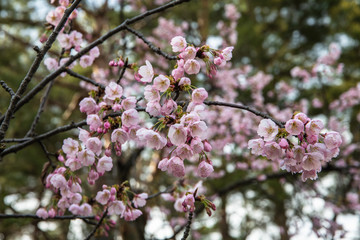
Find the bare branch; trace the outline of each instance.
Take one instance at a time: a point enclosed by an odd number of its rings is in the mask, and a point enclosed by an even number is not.
[[[189,235],[192,221],[193,216],[193,212],[189,212],[188,220],[185,230],[183,237],[182,236],[181,240],[186,240]]]
[[[80,79],[93,85],[102,88],[100,89],[105,89],[105,86],[103,84],[95,82],[95,81],[89,78],[79,74],[69,69],[64,70],[70,75],[76,78]]]
[[[51,47],[61,30],[64,26],[70,15],[73,11],[78,5],[82,0],[76,0],[70,7],[65,10],[64,14],[59,23],[51,34],[43,47],[36,57],[24,79],[22,80],[20,85],[16,93],[12,98],[5,114],[2,122],[0,128],[0,139],[1,141],[4,137],[9,125],[9,123],[16,109],[18,103],[21,97],[24,93],[33,76],[38,69],[45,55]]]
[[[93,48],[101,44],[109,38],[121,31],[125,30],[125,26],[139,21],[149,16],[166,10],[170,8],[192,0],[175,0],[159,7],[145,12],[141,14],[130,19],[126,19],[123,23],[118,26],[91,43],[75,55],[71,56],[67,62],[66,62],[56,70],[47,76],[37,85],[24,96],[16,105],[12,104],[12,113],[16,111],[29,101],[40,91],[53,79],[60,75],[62,72],[66,71],[66,68],[72,64],[76,60],[87,53]],[[0,120],[4,122],[4,117],[1,117]],[[0,134],[0,140],[4,137]]]
[[[128,65],[128,58],[126,58],[124,65],[122,69],[119,77],[116,83],[119,84],[122,78],[125,73],[126,69]]]
[[[95,216],[86,216],[72,215],[56,216],[52,218],[43,219],[39,217],[35,214],[0,214],[0,219],[13,218],[29,218],[47,220],[62,220],[81,219],[95,219]]]
[[[225,106],[229,107],[236,108],[248,111],[254,114],[263,118],[272,120],[275,124],[276,123],[279,127],[284,128],[285,122],[282,122],[277,120],[265,113],[259,111],[251,107],[240,104],[228,103],[224,102],[212,101],[204,101],[204,104],[210,106],[212,105],[217,106]]]
[[[103,214],[103,215],[97,224],[91,232],[85,239],[86,240],[92,239],[91,238],[95,233],[100,226],[101,226],[102,222],[107,215],[107,211],[108,213],[107,209]]]
[[[15,94],[13,90],[2,80],[0,80],[0,84],[4,89],[5,90],[9,93],[12,98]]]
[[[147,200],[149,200],[156,197],[166,193],[171,193],[175,191],[176,187],[173,187],[169,188],[164,191],[159,192],[151,195],[147,197],[146,201]]]
[[[25,136],[26,137],[30,137],[35,134],[34,133],[36,126],[40,118],[40,116],[44,110],[45,105],[52,87],[54,84],[54,79],[48,86],[44,95],[41,100],[40,105],[38,109],[38,111],[35,117],[29,130]]]
[[[159,55],[160,55],[169,60],[177,60],[177,56],[173,56],[166,53],[162,51],[161,50],[160,48],[155,46],[148,40],[145,37],[141,32],[135,30],[135,29],[128,27],[130,26],[125,25],[126,30],[130,32],[139,38],[153,51]]]

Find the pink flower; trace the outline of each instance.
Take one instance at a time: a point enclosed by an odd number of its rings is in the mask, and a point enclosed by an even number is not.
[[[55,189],[60,189],[67,188],[67,182],[64,176],[60,174],[55,174],[51,177],[50,182]]]
[[[94,59],[88,55],[85,55],[81,57],[80,60],[80,66],[84,68],[91,66],[93,63],[93,61]]]
[[[208,96],[208,95],[207,91],[203,88],[198,88],[194,90],[193,89],[192,96],[192,102],[196,103],[197,104],[202,104],[204,101]]]
[[[116,129],[112,132],[111,137],[111,142],[122,144],[123,144],[127,141],[129,137],[127,132],[121,128],[117,128],[119,129]]]
[[[90,166],[94,164],[95,160],[95,154],[91,151],[87,149],[83,149],[85,150],[80,151],[77,156],[79,161],[81,162],[83,166]]]
[[[150,83],[152,80],[154,76],[154,73],[153,68],[150,62],[146,60],[146,67],[145,65],[140,67],[138,72],[141,76],[140,81],[146,83]]]
[[[58,61],[56,59],[52,58],[46,58],[44,62],[44,63],[49,71],[54,70],[56,70],[59,66]]]
[[[206,138],[207,134],[207,126],[205,122],[201,121],[197,121],[195,122],[190,124],[189,127],[190,133],[192,137],[198,137],[202,140],[204,140]]]
[[[305,155],[303,159],[303,163],[302,166],[304,170],[309,171],[314,170],[318,172],[321,170],[321,161],[324,161],[324,155],[320,153],[316,152],[312,152],[314,153],[305,153]]]
[[[205,178],[209,176],[214,170],[212,165],[206,161],[202,161],[199,165],[197,169],[197,173],[200,177]]]
[[[184,75],[184,70],[183,68],[178,66],[178,68],[174,69],[173,69],[171,74],[175,80],[176,80],[183,77]]]
[[[91,114],[87,116],[86,121],[87,125],[91,126],[90,127],[91,132],[92,131],[96,131],[98,128],[102,126],[102,122],[99,117],[99,116],[95,114]]]
[[[98,47],[96,47],[92,48],[89,52],[89,53],[92,58],[96,58],[100,56],[100,52]]]
[[[155,88],[150,85],[149,85],[144,88],[144,97],[148,102],[155,101],[160,101],[160,96],[159,91],[155,89]]]
[[[179,82],[178,85],[181,86],[187,86],[191,85],[191,80],[190,79],[186,77],[182,77]]]
[[[136,208],[145,206],[146,202],[147,197],[148,199],[148,194],[146,193],[142,193],[140,194],[136,194],[133,199],[133,203]]]
[[[150,130],[146,136],[146,138],[147,146],[154,149],[159,150],[165,147],[167,143],[167,142],[166,138],[162,137],[159,133],[156,132],[151,130],[151,132]]]
[[[73,205],[70,205],[69,210],[72,214],[77,215],[81,215],[81,211],[82,212],[79,205],[75,204],[71,204]]]
[[[47,22],[55,26],[58,24],[62,16],[56,11],[52,10],[54,11],[51,11],[47,14],[46,19]]]
[[[181,178],[185,176],[185,167],[183,161],[178,157],[171,157],[168,164],[168,168],[167,168],[170,173],[176,177],[177,177]]]
[[[87,125],[91,126],[90,127],[91,132],[92,131],[96,131],[101,125],[102,127],[102,122],[99,117],[99,116],[95,114],[91,114],[87,116]]]
[[[183,144],[179,146],[178,147],[176,150],[176,155],[181,157],[183,159],[190,159],[194,154],[190,146],[186,144]]]
[[[288,142],[285,138],[281,138],[280,143],[279,141],[279,146],[283,149],[287,149],[289,147],[289,143]]]
[[[39,208],[36,213],[36,214],[39,218],[46,219],[48,218],[48,212],[43,208]]]
[[[90,133],[87,131],[83,129],[79,128],[78,127],[79,131],[79,137],[78,135],[80,142],[81,140],[84,144],[90,136]]]
[[[263,139],[266,141],[270,141],[274,139],[278,133],[278,127],[274,122],[269,119],[262,119],[260,123],[257,131],[258,135],[265,138]]]
[[[127,221],[133,221],[138,218],[138,217],[142,215],[142,212],[140,210],[136,209],[134,209],[126,208],[125,212],[124,213],[124,219]]]
[[[183,49],[187,46],[187,42],[186,42],[185,38],[184,38],[180,36],[177,36],[173,38],[172,39],[170,43],[172,47],[172,51],[175,52],[179,52],[183,51]]]
[[[70,49],[72,46],[72,42],[69,35],[67,34],[59,34],[58,39],[60,46],[66,50]]]
[[[168,133],[168,136],[170,140],[173,144],[178,146],[185,143],[187,139],[187,133],[186,129],[185,129],[183,124],[175,124],[171,126]]]
[[[122,123],[123,125],[127,127],[136,126],[138,124],[139,120],[139,116],[138,112],[134,109],[131,109],[124,111],[121,117]]]
[[[105,89],[105,97],[111,100],[120,99],[121,99],[123,92],[123,88],[119,85],[114,82],[111,82]]]
[[[186,47],[182,53],[181,52],[180,57],[184,59],[185,60],[194,59],[196,56],[197,51],[194,47],[188,46],[190,47]]]
[[[267,158],[273,160],[277,160],[281,158],[282,150],[279,145],[275,142],[269,142],[271,143],[266,143],[264,146],[264,152]]]
[[[161,160],[158,164],[158,168],[162,171],[166,171],[168,167],[169,161],[169,159],[167,158],[165,158]]]
[[[99,161],[97,165],[97,171],[100,173],[104,173],[106,171],[111,171],[111,170],[113,166],[112,158],[111,157],[103,156],[103,157],[99,159]]]
[[[224,58],[226,61],[230,61],[232,57],[232,52],[234,48],[235,47],[228,47],[222,50],[222,54]]]
[[[198,61],[193,59],[190,59],[185,62],[184,69],[187,74],[195,74],[199,73],[200,69],[200,65]]]
[[[107,203],[111,196],[111,194],[109,190],[105,189],[106,190],[100,191],[98,192],[95,199],[96,199],[96,201],[103,205],[107,204]]]
[[[84,98],[79,104],[81,113],[82,112],[85,112],[87,114],[92,114],[96,112],[97,110],[97,105],[94,99],[90,97],[86,97],[88,98]]]
[[[161,113],[164,115],[168,115],[172,112],[177,108],[177,103],[172,99],[166,99],[162,107],[161,108]]]
[[[136,107],[136,103],[137,101],[135,97],[131,96],[129,97],[128,97],[123,100],[122,99],[121,105],[124,110],[134,109]]]
[[[200,138],[196,137],[194,137],[191,141],[191,145],[190,143],[191,148],[195,154],[201,153],[204,149],[204,145],[201,140]]]
[[[125,210],[125,206],[122,201],[114,200],[116,201],[111,202],[111,204],[109,206],[108,211],[110,215],[123,215],[123,214]]]
[[[305,124],[309,121],[311,120],[307,117],[307,115],[303,113],[299,113],[295,115],[294,118],[295,119],[297,119],[303,122],[303,124]]]
[[[304,131],[304,126],[303,122],[297,119],[291,119],[286,122],[285,128],[287,132],[293,135],[298,135],[302,132]]]
[[[163,75],[160,75],[154,79],[153,88],[161,92],[165,92],[168,88],[170,86],[170,82],[169,78],[168,78]]]
[[[307,123],[305,127],[306,131],[307,134],[310,135],[318,135],[323,128],[324,126],[321,120],[311,120],[311,121]]]
[[[342,140],[341,135],[337,132],[329,132],[325,134],[324,142],[325,144],[328,149],[334,149],[340,147]]]
[[[50,218],[54,218],[56,216],[56,212],[54,208],[51,208],[48,212],[48,217]]]
[[[77,160],[79,159],[75,158],[68,158],[66,162],[65,161],[65,166],[69,167],[72,172],[73,170],[73,172],[81,168],[82,166],[81,162]]]
[[[194,196],[193,194],[187,194],[183,202],[182,201],[183,211],[186,212],[188,211],[193,212],[195,209],[195,204],[194,206],[195,201]]]
[[[101,140],[97,137],[92,137],[88,139],[87,138],[86,144],[85,142],[86,147],[96,154],[98,157],[102,151],[102,144]]]
[[[156,116],[160,115],[161,111],[161,106],[159,102],[157,101],[150,101],[152,102],[148,102],[146,106],[146,112],[147,112],[152,116]]]
[[[76,156],[77,153],[79,149],[79,143],[71,138],[64,139],[62,149],[66,155],[67,154],[69,156]]]
[[[87,203],[83,203],[80,207],[80,215],[84,216],[88,216],[92,215],[92,209],[91,205],[90,205]]]

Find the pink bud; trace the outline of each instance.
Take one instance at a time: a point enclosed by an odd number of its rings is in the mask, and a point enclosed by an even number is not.
[[[279,146],[284,149],[286,149],[290,146],[289,145],[286,139],[282,138],[279,143]]]
[[[117,64],[119,67],[123,67],[124,66],[124,62],[120,59],[117,63]]]
[[[105,122],[104,124],[104,128],[107,129],[108,129],[112,126],[111,125],[109,122]]]
[[[204,149],[206,152],[210,152],[212,150],[212,146],[210,144],[206,139],[203,143],[204,145]]]
[[[116,189],[113,187],[112,187],[110,192],[112,196],[113,195],[116,195]]]
[[[111,149],[109,148],[108,147],[105,151],[105,155],[108,157],[112,156],[111,155]]]

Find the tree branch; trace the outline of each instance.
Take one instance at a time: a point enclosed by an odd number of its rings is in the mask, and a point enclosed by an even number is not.
[[[126,69],[128,65],[128,58],[126,58],[124,65],[122,68],[121,72],[118,79],[116,83],[119,84],[120,84],[120,82],[125,73]]]
[[[97,224],[91,232],[85,239],[86,240],[92,239],[90,238],[95,234],[96,230],[100,227],[102,222],[107,215],[108,210],[106,210],[103,214],[103,215]]]
[[[24,79],[22,80],[20,85],[16,93],[11,99],[10,103],[4,116],[4,118],[0,126],[0,141],[4,138],[6,132],[9,126],[9,123],[16,109],[18,103],[21,97],[24,93],[33,76],[38,69],[45,55],[52,45],[56,39],[61,30],[64,26],[70,15],[76,7],[77,7],[81,0],[76,0],[70,7],[65,10],[64,14],[59,23],[49,37],[42,49],[37,55]]]
[[[277,120],[265,113],[259,111],[251,107],[240,104],[228,103],[224,102],[212,101],[204,101],[204,104],[210,106],[212,105],[217,106],[225,106],[229,107],[236,108],[248,111],[254,114],[263,118],[272,120],[275,124],[276,123],[279,127],[284,128],[285,122],[282,122]]]
[[[187,225],[186,225],[184,234],[182,238],[180,239],[182,240],[186,240],[189,235],[192,221],[193,213],[194,212],[189,212],[188,220]]]
[[[11,108],[12,113],[16,111],[29,101],[40,91],[53,79],[60,75],[62,72],[66,71],[66,67],[70,65],[76,60],[87,53],[93,48],[101,44],[109,38],[121,31],[125,30],[125,26],[139,21],[149,16],[166,10],[167,9],[183,3],[191,1],[192,0],[175,0],[159,7],[145,12],[141,14],[130,19],[126,19],[123,23],[118,26],[91,43],[86,47],[76,54],[70,57],[68,61],[66,62],[56,70],[47,76],[38,84],[31,90],[19,101],[18,101],[16,105],[12,104]],[[8,118],[1,117],[0,121],[8,122]],[[0,141],[4,137],[0,135]]]
[[[15,94],[13,90],[2,80],[0,80],[0,85],[5,89],[3,90],[7,91],[10,95],[12,98]]]
[[[105,86],[103,84],[95,82],[95,81],[89,78],[79,74],[71,70],[66,68],[66,70],[65,71],[70,75],[76,78],[80,79],[97,87],[100,87],[101,89],[105,89]]]
[[[35,214],[0,214],[0,219],[13,218],[29,218],[47,220],[62,220],[81,219],[95,219],[95,216],[86,216],[72,215],[56,216],[52,218],[43,219],[39,217]]]
[[[139,38],[153,51],[159,55],[160,55],[169,60],[177,60],[177,56],[173,56],[166,53],[162,51],[161,50],[160,48],[155,46],[148,40],[145,37],[141,32],[137,31],[134,29],[126,25],[125,24],[125,29],[133,34]]]

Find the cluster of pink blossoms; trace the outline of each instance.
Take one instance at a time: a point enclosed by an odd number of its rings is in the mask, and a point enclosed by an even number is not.
[[[78,13],[76,8],[71,14],[63,29],[61,31],[57,39],[61,48],[64,50],[64,55],[60,60],[53,58],[49,57],[45,59],[44,63],[49,71],[58,69],[62,65],[69,60],[69,56],[72,49],[78,52],[81,50],[81,45],[83,42],[83,36],[80,32],[73,30],[65,34],[65,30],[69,25],[69,21],[73,20],[77,17]],[[56,27],[59,22],[63,16],[64,12],[69,5],[70,4],[69,0],[59,0],[60,5],[56,9],[49,12],[46,18],[47,23],[52,27],[50,28]],[[83,55],[80,59],[79,64],[84,68],[91,66],[96,58],[99,57],[100,53],[98,47],[95,47],[89,51],[89,54]],[[47,39],[46,33],[40,38],[41,42],[45,42]],[[67,68],[72,68],[76,65],[76,61]],[[62,76],[66,76],[66,73],[63,73]],[[56,1],[52,1],[53,4]]]
[[[46,187],[54,191],[55,195],[49,212],[42,208],[38,210],[38,216],[45,218],[49,216],[62,215],[67,210],[76,215],[91,215],[94,210],[93,206],[89,205],[86,197],[82,196],[82,182],[78,174],[78,170],[87,171],[87,182],[92,186],[103,174],[112,170],[113,166],[112,151],[117,155],[121,155],[123,144],[130,140],[135,141],[139,146],[143,145],[158,150],[167,147],[171,149],[168,157],[159,162],[159,168],[163,171],[167,171],[177,177],[185,177],[185,171],[184,160],[199,156],[198,172],[199,177],[208,177],[214,170],[211,162],[206,153],[211,151],[211,147],[206,138],[207,125],[201,118],[201,114],[204,109],[203,101],[209,96],[204,88],[195,88],[191,85],[191,81],[185,74],[197,74],[200,70],[200,63],[194,58],[198,55],[205,61],[210,61],[205,51],[211,51],[216,63],[216,58],[230,60],[232,47],[218,52],[207,47],[189,49],[185,40],[180,37],[175,37],[172,41],[173,50],[180,51],[177,68],[169,76],[161,75],[155,76],[151,63],[147,61],[145,66],[140,67],[135,79],[143,83],[149,83],[144,89],[144,98],[147,102],[146,113],[159,119],[151,129],[140,127],[141,120],[137,108],[137,99],[132,96],[125,97],[123,89],[120,85],[114,82],[110,82],[104,91],[92,91],[89,97],[83,99],[80,103],[80,111],[87,114],[86,120],[89,130],[79,129],[79,141],[71,138],[65,139],[58,157],[60,167],[46,177]],[[102,206],[111,214],[118,215],[128,221],[134,220],[142,214],[138,207],[145,206],[147,194],[136,194],[131,192],[128,186],[123,185],[103,186],[102,190],[97,192],[95,199],[98,203],[96,209]],[[191,100],[187,105],[186,111],[182,110],[184,106],[177,105],[176,100],[180,92],[191,92]],[[187,194],[185,198],[181,200],[184,205],[184,211],[194,211],[195,194]],[[204,203],[208,210],[215,209],[214,205],[202,196],[200,200]],[[102,140],[105,134],[110,135],[111,143],[106,146]],[[134,196],[131,203],[128,193]]]
[[[342,142],[341,134],[332,131],[325,133],[321,133],[324,127],[324,125],[321,120],[313,120],[309,118],[303,113],[297,113],[293,118],[287,121],[284,128],[279,128],[272,120],[266,119],[261,120],[258,130],[258,135],[263,138],[253,139],[248,142],[248,146],[253,154],[264,156],[274,161],[278,161],[281,167],[292,173],[302,173],[302,180],[305,181],[309,178],[313,180],[317,178],[317,173],[321,171],[322,166],[338,155],[340,146]]]

